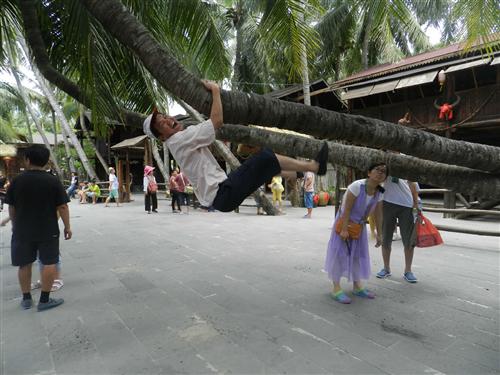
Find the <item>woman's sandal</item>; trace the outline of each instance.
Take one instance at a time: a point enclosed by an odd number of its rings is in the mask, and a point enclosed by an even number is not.
[[[334,300],[340,303],[345,304],[350,304],[351,302],[351,298],[346,295],[343,290],[341,290],[336,293],[332,293],[331,296]]]
[[[54,292],[60,290],[63,286],[64,284],[62,279],[55,279],[53,283],[53,285],[51,289],[51,292]]]
[[[363,298],[374,299],[375,297],[375,293],[370,291],[365,288],[361,288],[363,289],[354,290],[353,293],[353,295]]]

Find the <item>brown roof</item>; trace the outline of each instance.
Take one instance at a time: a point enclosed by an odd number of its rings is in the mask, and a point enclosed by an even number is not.
[[[347,77],[334,83],[336,87],[385,75],[433,63],[451,58],[456,57],[463,53],[467,48],[466,42],[452,44],[448,46],[409,57],[402,60],[396,63],[388,63],[375,66]],[[484,47],[484,43],[480,42],[476,42],[471,46],[469,46],[470,50],[466,54],[473,54],[477,52],[480,47]],[[500,33],[490,35],[489,42],[500,41]]]

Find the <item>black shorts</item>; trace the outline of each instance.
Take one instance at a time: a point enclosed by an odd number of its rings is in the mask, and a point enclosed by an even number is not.
[[[383,213],[382,236],[382,245],[387,248],[391,247],[393,235],[395,229],[398,221],[403,244],[405,248],[409,248],[413,246],[412,236],[414,231],[414,220],[412,207],[407,207],[384,201],[383,204]]]
[[[255,191],[266,182],[271,180],[275,176],[281,173],[281,168],[274,152],[269,149],[264,149],[248,159],[238,168],[230,173],[227,179],[220,184],[217,194],[212,205],[214,209],[224,212],[229,212],[237,208],[243,201],[247,197]]]
[[[37,252],[41,263],[44,265],[48,265],[57,264],[59,259],[59,236],[58,236],[48,240],[40,241],[35,241],[15,238],[14,235],[11,240],[11,255],[12,265],[21,267],[33,263],[37,258]]]

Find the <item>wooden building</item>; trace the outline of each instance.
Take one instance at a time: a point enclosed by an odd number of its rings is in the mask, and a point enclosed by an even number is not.
[[[397,63],[378,65],[350,76],[332,84],[329,88],[338,94],[347,107],[347,112],[396,123],[408,113],[409,122],[402,121],[407,126],[428,130],[451,138],[492,145],[500,146],[500,52],[486,53],[482,45],[475,45],[467,49],[464,43],[457,43],[449,46],[403,59]],[[496,46],[500,47],[500,34]],[[452,106],[442,107],[447,104]]]

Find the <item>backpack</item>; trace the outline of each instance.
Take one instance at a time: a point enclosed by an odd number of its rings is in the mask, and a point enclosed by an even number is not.
[[[158,187],[154,179],[155,178],[148,178],[149,182],[148,183],[148,191],[151,193],[156,193],[158,189]]]

